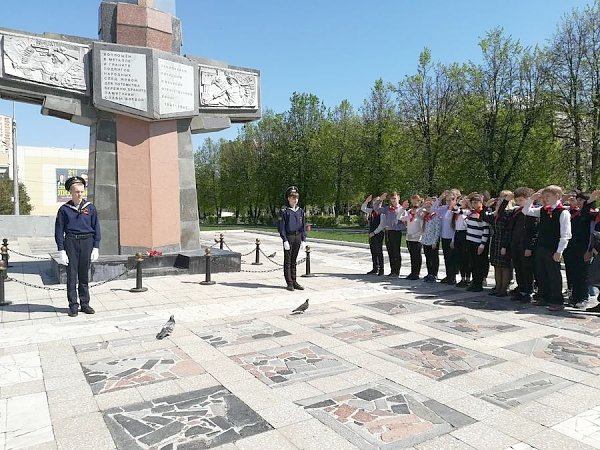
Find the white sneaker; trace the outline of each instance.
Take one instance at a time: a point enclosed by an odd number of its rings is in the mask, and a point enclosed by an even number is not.
[[[584,310],[588,308],[590,304],[589,300],[585,300],[575,304],[575,308]]]

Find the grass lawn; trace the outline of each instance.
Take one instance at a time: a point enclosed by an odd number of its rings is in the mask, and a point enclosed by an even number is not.
[[[368,235],[367,230],[355,229],[339,230],[328,229],[326,230],[312,230],[306,233],[309,240],[311,238],[320,239],[326,239],[340,241],[361,243],[368,244]],[[259,231],[277,232],[277,228],[264,226],[264,227],[237,225],[208,225],[202,224],[200,227],[200,231],[213,231],[217,233],[223,230],[242,229],[250,231],[254,230]]]

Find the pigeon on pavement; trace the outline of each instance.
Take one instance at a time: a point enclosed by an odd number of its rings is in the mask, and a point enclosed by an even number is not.
[[[271,254],[267,256],[269,257],[267,258],[274,258],[276,255],[276,251]]]
[[[170,335],[173,331],[175,326],[175,322],[174,317],[172,314],[169,319],[162,328],[160,332],[156,335],[156,339],[160,340]]]
[[[309,299],[306,300],[306,301],[299,306],[293,310],[291,314],[302,314],[308,309],[309,305]]]

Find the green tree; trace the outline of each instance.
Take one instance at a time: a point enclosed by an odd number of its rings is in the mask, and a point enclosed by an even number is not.
[[[13,180],[6,178],[0,178],[0,215],[10,215],[14,214],[14,202],[12,201],[13,195]],[[19,182],[19,213],[22,215],[29,215],[33,208],[30,202],[30,198],[27,193],[25,185]]]

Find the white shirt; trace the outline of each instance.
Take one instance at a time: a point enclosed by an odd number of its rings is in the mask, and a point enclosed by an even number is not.
[[[560,229],[560,238],[556,253],[562,254],[572,236],[571,231],[571,216],[568,210],[564,209],[559,217]],[[535,217],[541,217],[541,211],[543,207],[532,207],[533,200],[529,199],[523,207],[523,214]],[[551,205],[553,211],[558,206],[559,202],[554,203],[556,204]]]

